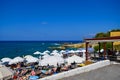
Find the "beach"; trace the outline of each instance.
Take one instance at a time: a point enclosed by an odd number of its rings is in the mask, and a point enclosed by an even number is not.
[[[13,58],[5,57],[1,59],[0,66],[1,66],[6,67],[12,71],[7,70],[12,74],[8,75],[13,77],[10,78],[14,80],[16,79],[20,79],[25,80],[32,79],[34,77],[37,79],[41,79],[45,77],[55,75],[53,74],[58,74],[64,72],[80,67],[94,63],[95,62],[89,61],[84,61],[86,60],[85,57],[85,50],[83,49],[81,50],[65,50],[67,51],[63,50],[60,51],[56,50],[51,51],[45,50],[47,51],[41,52],[37,51],[35,52],[31,55],[26,55],[22,57],[18,56],[17,56]],[[4,73],[3,69],[2,68],[2,67],[1,68],[2,73]],[[3,78],[5,78],[9,76],[4,76]],[[33,56],[35,55],[38,55],[38,57]],[[1,78],[2,79],[2,76]]]

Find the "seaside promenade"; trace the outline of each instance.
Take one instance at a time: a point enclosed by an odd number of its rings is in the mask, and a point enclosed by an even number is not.
[[[72,76],[61,79],[58,80],[120,80],[120,64],[110,64],[112,65],[105,66],[105,67],[90,71],[91,72],[87,72]]]

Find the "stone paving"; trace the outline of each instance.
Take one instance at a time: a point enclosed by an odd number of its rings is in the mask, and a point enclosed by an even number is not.
[[[88,72],[83,73],[76,75],[61,79],[59,80],[120,80],[120,64],[111,64],[111,65],[98,69]]]

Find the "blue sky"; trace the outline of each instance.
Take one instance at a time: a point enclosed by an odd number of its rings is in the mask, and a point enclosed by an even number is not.
[[[81,40],[84,38],[89,38],[93,36],[98,32],[103,32],[110,31],[108,30],[119,28],[120,30],[120,1],[118,0],[0,0],[0,40]]]

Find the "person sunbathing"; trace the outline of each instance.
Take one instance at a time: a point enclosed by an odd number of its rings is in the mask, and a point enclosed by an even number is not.
[[[32,76],[36,75],[35,71],[33,70],[32,69],[31,74]]]
[[[61,71],[67,71],[68,70],[68,66],[64,64],[63,64],[61,68]]]

